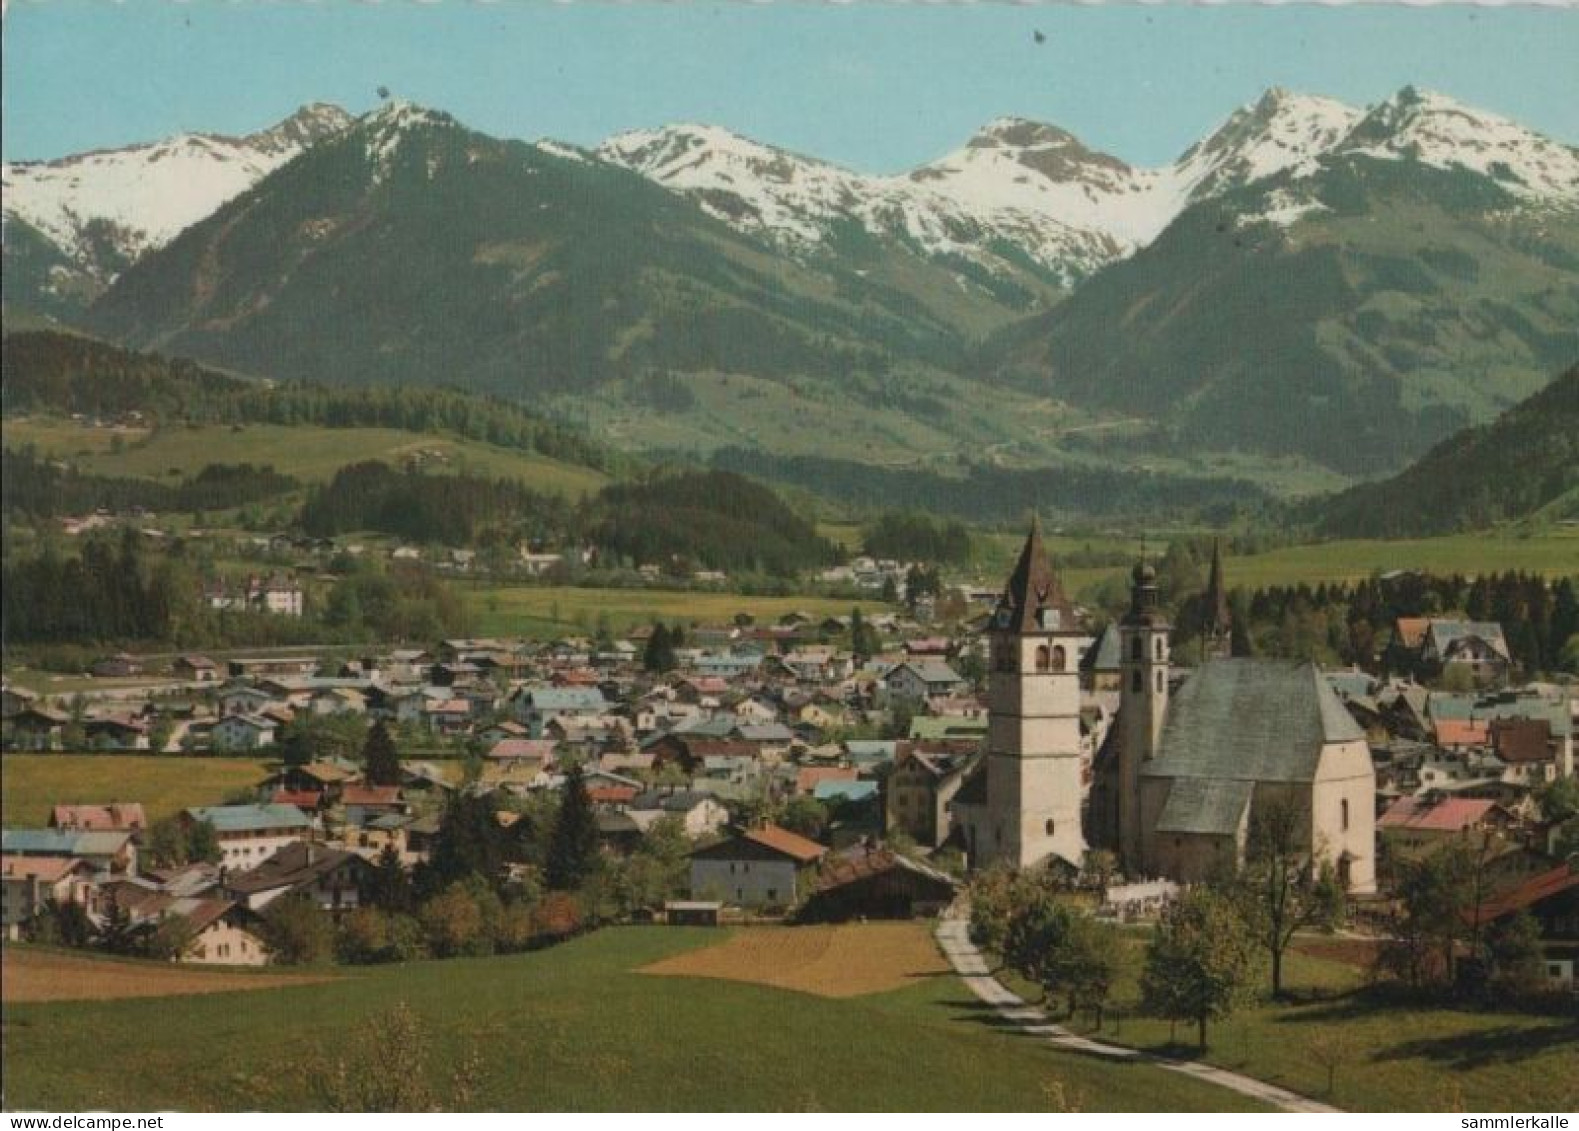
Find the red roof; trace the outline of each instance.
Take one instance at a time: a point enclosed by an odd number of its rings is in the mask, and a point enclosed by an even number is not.
[[[1487,745],[1490,740],[1490,729],[1487,720],[1440,719],[1435,722],[1436,739],[1439,745],[1449,748]]]
[[[682,681],[682,686],[688,685],[701,694],[720,694],[728,691],[730,686],[727,680],[721,677],[712,676],[710,677],[693,677]]]
[[[824,846],[776,825],[769,824],[747,830],[742,834],[745,838],[806,863],[819,859],[828,851]]]
[[[1478,915],[1472,910],[1466,910],[1463,915],[1468,921],[1491,922],[1523,910],[1562,892],[1579,887],[1579,873],[1566,863],[1532,877],[1516,887],[1482,903]]]
[[[1378,827],[1428,831],[1456,832],[1474,825],[1484,819],[1496,803],[1490,800],[1462,798],[1451,798],[1434,802],[1421,797],[1403,797],[1396,800],[1378,820]]]
[[[486,752],[488,758],[503,760],[537,758],[546,763],[552,761],[555,745],[552,740],[538,739],[502,739]]]
[[[0,858],[0,871],[6,878],[33,877],[44,883],[54,883],[83,862],[79,858],[59,857],[29,857],[8,855]]]
[[[637,788],[630,786],[608,785],[606,786],[591,786],[584,788],[589,800],[595,803],[614,804],[627,803],[634,799],[638,792]]]
[[[317,808],[321,800],[321,796],[318,792],[311,790],[300,790],[278,789],[272,794],[271,803],[293,805],[309,812]]]
[[[819,767],[809,766],[798,769],[796,777],[796,793],[806,794],[814,792],[817,784],[823,781],[853,781],[858,779],[858,771],[852,767]]]
[[[147,827],[142,803],[113,803],[108,805],[56,805],[53,809],[50,823],[53,827],[78,829],[90,831],[125,831],[141,829]]]
[[[342,789],[341,802],[345,805],[398,805],[401,801],[399,786],[375,786],[359,784],[348,784]]]

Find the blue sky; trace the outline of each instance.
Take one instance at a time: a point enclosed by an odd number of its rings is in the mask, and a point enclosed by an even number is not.
[[[775,144],[874,172],[898,171],[948,152],[993,116],[1012,114],[1057,123],[1098,148],[1137,163],[1166,162],[1240,105],[1274,84],[1366,105],[1411,82],[1509,116],[1572,145],[1579,140],[1579,9],[1398,6],[1116,6],[717,4],[474,2],[408,3],[292,2],[10,0],[4,19],[3,146],[5,160],[40,159],[196,130],[241,134],[271,124],[307,101],[332,101],[360,113],[377,104],[376,88],[451,112],[470,126],[498,136],[594,143],[620,129],[679,121],[711,121]]]

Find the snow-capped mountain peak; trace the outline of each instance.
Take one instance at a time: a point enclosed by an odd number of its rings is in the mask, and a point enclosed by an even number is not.
[[[405,100],[395,99],[386,102],[357,121],[357,127],[363,140],[367,159],[372,169],[375,183],[387,175],[401,146],[416,132],[432,128],[458,127],[459,123],[452,116]]]
[[[82,154],[49,162],[6,164],[3,175],[5,216],[28,223],[107,283],[116,265],[98,260],[107,247],[116,260],[128,262],[172,239],[186,227],[207,216],[310,145],[347,127],[352,118],[338,107],[312,103],[272,127],[244,137],[189,133],[148,144]]]
[[[1515,195],[1531,201],[1563,205],[1579,204],[1579,151],[1544,137],[1507,118],[1467,106],[1443,94],[1407,86],[1363,115],[1339,147],[1338,152],[1384,159],[1408,159],[1439,168],[1461,167],[1492,178]]]
[[[790,247],[815,245],[825,237],[827,223],[861,206],[863,198],[880,191],[885,179],[865,176],[816,159],[803,157],[763,144],[718,126],[687,123],[650,130],[625,131],[606,140],[595,152],[602,160],[628,168],[678,193],[694,197],[708,213],[739,228],[765,234]]]
[[[1315,167],[1316,160],[1343,140],[1361,118],[1362,112],[1334,99],[1295,93],[1273,86],[1257,102],[1235,111],[1219,128],[1184,153],[1174,165],[1178,180],[1188,186],[1188,198],[1200,199],[1292,169],[1307,173]]]

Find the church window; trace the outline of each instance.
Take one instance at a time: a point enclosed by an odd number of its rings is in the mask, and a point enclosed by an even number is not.
[[[1350,826],[1350,809],[1349,800],[1345,798],[1340,800],[1341,824],[1341,829],[1346,832]]]
[[[1164,642],[1160,636],[1155,641],[1155,658],[1160,661],[1164,658]]]
[[[1133,692],[1140,693],[1143,689],[1143,674],[1137,669],[1132,674],[1131,686]]]
[[[1056,672],[1062,672],[1066,670],[1067,664],[1067,656],[1065,648],[1060,645],[1052,648],[1052,670]]]
[[[1045,823],[1045,834],[1050,837],[1055,834],[1055,821],[1049,818]]]
[[[1156,674],[1155,680],[1157,693],[1161,694],[1164,690],[1164,683],[1165,677],[1163,672],[1159,670]]]
[[[1138,662],[1144,660],[1144,647],[1142,639],[1138,636],[1132,639],[1131,656],[1132,660]]]
[[[1037,672],[1044,672],[1048,671],[1051,665],[1050,653],[1049,648],[1045,645],[1037,647],[1035,658],[1035,668]]]

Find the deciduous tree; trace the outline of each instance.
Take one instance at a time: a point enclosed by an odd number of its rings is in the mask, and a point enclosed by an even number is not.
[[[1257,946],[1237,909],[1223,896],[1209,887],[1196,887],[1166,908],[1147,949],[1142,982],[1143,1008],[1166,1019],[1196,1022],[1200,1049],[1206,1050],[1208,1021],[1228,1018],[1244,997],[1255,966]]]

